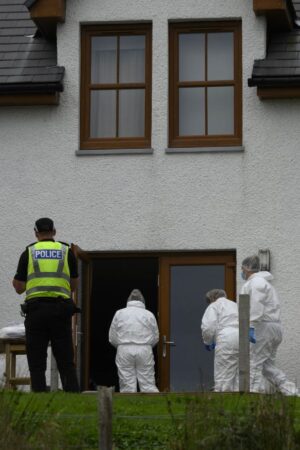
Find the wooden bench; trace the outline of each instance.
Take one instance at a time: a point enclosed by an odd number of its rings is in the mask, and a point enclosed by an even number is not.
[[[30,377],[16,377],[16,359],[17,355],[26,355],[26,344],[25,339],[20,339],[2,338],[0,341],[0,353],[4,353],[6,358],[5,371],[5,384],[4,389],[16,389],[17,385],[30,385]]]

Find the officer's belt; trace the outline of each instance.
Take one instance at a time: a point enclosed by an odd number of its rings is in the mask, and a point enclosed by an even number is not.
[[[70,298],[58,297],[37,297],[33,298],[25,300],[26,305],[27,304],[38,303],[54,303],[67,302],[71,302],[72,299]]]

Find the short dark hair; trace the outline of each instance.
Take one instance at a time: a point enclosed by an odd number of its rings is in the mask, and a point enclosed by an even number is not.
[[[52,219],[48,218],[39,218],[35,223],[35,231],[40,232],[49,232],[54,231],[54,223]]]

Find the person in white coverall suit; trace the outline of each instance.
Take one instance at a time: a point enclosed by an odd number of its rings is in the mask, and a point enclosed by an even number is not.
[[[214,289],[207,292],[206,297],[209,304],[203,316],[201,325],[203,341],[208,350],[213,350],[215,346],[214,371],[214,391],[220,392],[225,391],[238,391],[238,382],[239,372],[238,368],[239,354],[239,333],[238,310],[236,303],[228,299],[225,291],[220,289]]]
[[[155,384],[155,379],[154,360],[152,348],[158,343],[159,337],[159,333],[157,323],[154,315],[149,311],[145,309],[145,301],[143,295],[138,289],[134,289],[128,298],[126,307],[117,311],[114,316],[109,331],[109,342],[117,348],[116,363],[118,370],[120,392],[137,392],[137,381],[141,392],[149,392],[147,393],[159,392]]]
[[[241,290],[241,294],[248,294],[250,297],[250,327],[254,329],[256,343],[250,345],[250,392],[264,392],[263,383],[264,376],[277,390],[286,395],[297,395],[298,391],[295,384],[287,380],[286,374],[275,366],[276,352],[282,340],[282,328],[280,320],[280,303],[276,292],[274,288],[269,282],[274,279],[270,272],[260,270],[260,262],[257,254],[244,259],[242,263],[242,278],[246,281]]]

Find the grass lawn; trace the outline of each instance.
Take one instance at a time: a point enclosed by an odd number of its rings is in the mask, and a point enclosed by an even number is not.
[[[203,448],[184,445],[176,447],[175,442],[180,441],[187,432],[186,423],[191,424],[193,431],[203,429],[204,434],[214,433],[214,427],[223,428],[226,421],[226,431],[229,421],[234,433],[239,433],[242,426],[241,418],[251,415],[260,417],[273,428],[280,428],[282,420],[288,415],[286,410],[292,411],[293,420],[292,427],[300,437],[300,398],[286,398],[267,396],[210,393],[193,395],[173,394],[153,395],[149,394],[125,395],[115,394],[113,398],[113,438],[116,450],[181,449]],[[23,448],[44,450],[73,449],[98,449],[98,398],[96,394],[68,394],[61,392],[53,394],[36,394],[9,392],[0,392],[0,434],[5,433],[1,428],[12,429],[14,436],[25,435],[29,446],[3,447],[0,439],[0,447],[6,450]],[[240,428],[237,432],[234,426],[232,417],[236,417]],[[288,450],[298,448],[290,446]],[[45,445],[40,443],[46,439]],[[168,444],[172,439],[174,444]],[[272,445],[272,450],[277,449]],[[197,418],[195,422],[195,410]],[[254,449],[261,447],[250,447]],[[212,415],[216,416],[211,420]]]

